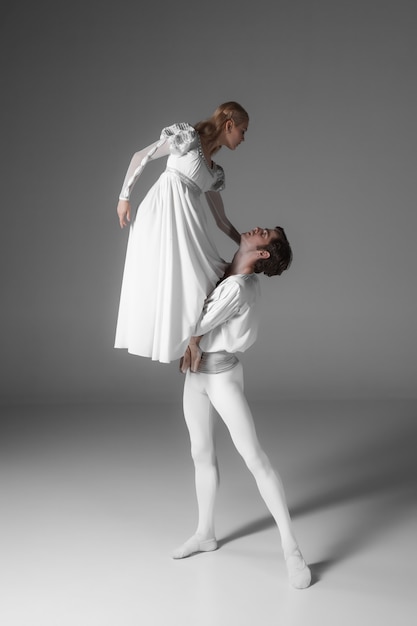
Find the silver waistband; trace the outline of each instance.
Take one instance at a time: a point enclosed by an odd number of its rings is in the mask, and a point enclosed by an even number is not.
[[[203,352],[200,364],[198,370],[199,373],[212,374],[216,374],[224,372],[236,366],[239,361],[235,354],[228,353],[224,351],[210,353]]]
[[[196,183],[187,176],[181,172],[173,168],[167,167],[165,171],[171,174],[173,174],[177,176],[192,192],[198,194],[199,196],[202,192],[202,191]]]

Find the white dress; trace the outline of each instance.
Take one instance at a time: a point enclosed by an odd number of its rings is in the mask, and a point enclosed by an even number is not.
[[[169,144],[169,154],[166,168],[141,203],[130,229],[121,293],[116,333],[115,347],[127,349],[131,353],[168,363],[182,356],[194,331],[196,323],[200,316],[204,301],[224,272],[225,264],[211,239],[207,226],[207,205],[204,199],[204,191],[219,191],[224,188],[224,173],[222,168],[214,163],[211,168],[203,156],[198,133],[189,124],[176,124],[162,130],[160,141],[153,145],[149,153],[130,176],[127,175],[121,197],[128,198],[131,190],[147,161],[157,149],[165,143]]]

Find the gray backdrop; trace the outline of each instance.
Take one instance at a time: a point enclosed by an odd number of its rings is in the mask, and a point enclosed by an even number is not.
[[[2,209],[1,213],[2,295],[1,397],[3,402],[124,400],[141,401],[178,398],[182,382],[175,365],[162,365],[112,349],[127,235],[118,228],[115,212],[117,198],[131,153],[157,139],[162,127],[178,121],[194,122],[209,115],[220,102],[233,98],[247,107],[251,120],[246,142],[233,153],[223,150],[216,158],[226,169],[225,206],[232,221],[240,231],[256,226],[284,225],[294,249],[294,264],[282,278],[263,279],[263,323],[258,343],[244,357],[247,387],[252,396],[410,396],[415,394],[416,310],[415,276],[416,268],[416,10],[415,0],[262,0],[248,4],[240,1],[114,2],[43,1],[4,2],[1,10],[2,124]],[[137,203],[161,170],[159,162],[149,166],[134,193]],[[228,258],[234,247],[220,231],[215,235],[220,252]]]

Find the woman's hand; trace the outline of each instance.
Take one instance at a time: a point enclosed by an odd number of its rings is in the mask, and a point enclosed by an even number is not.
[[[131,217],[131,208],[129,200],[119,200],[117,207],[117,214],[119,219],[120,227],[123,228],[129,224]]]

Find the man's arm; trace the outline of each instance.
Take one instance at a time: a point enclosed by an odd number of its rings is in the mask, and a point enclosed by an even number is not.
[[[240,285],[235,281],[228,281],[225,283],[220,283],[205,301],[202,313],[195,329],[195,334],[190,340],[189,345],[183,357],[180,362],[180,370],[184,373],[190,368],[193,373],[197,371],[201,358],[202,352],[199,346],[202,337],[219,326],[225,323],[235,315],[240,310]]]
[[[207,335],[207,333],[224,324],[239,312],[241,304],[240,300],[241,286],[236,280],[227,279],[226,281],[220,283],[207,298],[204,304],[202,312],[195,328],[195,336]]]

